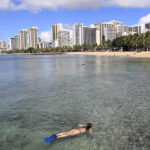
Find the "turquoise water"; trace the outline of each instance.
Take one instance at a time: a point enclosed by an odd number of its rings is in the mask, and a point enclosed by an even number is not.
[[[15,55],[0,55],[0,150],[77,150],[75,149],[84,150],[150,150],[150,59],[125,58],[121,57],[106,57],[65,55],[53,56],[33,56],[23,55],[19,56]],[[44,143],[43,138],[51,135],[52,134],[67,131],[77,127],[78,124],[84,124],[88,122],[93,122],[93,135],[85,134],[57,140],[50,144]]]

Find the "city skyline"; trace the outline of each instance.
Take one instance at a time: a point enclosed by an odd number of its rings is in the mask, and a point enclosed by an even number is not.
[[[127,0],[125,3],[120,0],[108,0],[107,3],[102,0],[101,2],[98,0],[90,1],[92,0],[79,0],[81,1],[75,0],[64,0],[62,4],[61,1],[57,0],[54,5],[51,0],[46,0],[42,1],[42,3],[38,0],[20,0],[20,2],[16,2],[15,0],[1,0],[0,5],[0,39],[6,41],[8,44],[8,39],[13,36],[17,35],[18,31],[22,29],[28,29],[33,26],[39,27],[39,35],[43,41],[49,41],[49,39],[52,39],[51,32],[51,28],[53,24],[62,23],[68,29],[72,28],[73,24],[78,23],[76,24],[84,23],[85,27],[95,23],[104,21],[108,22],[112,20],[120,21],[129,26],[137,24],[142,25],[150,21],[150,2],[147,0],[139,2],[138,0]]]
[[[84,27],[89,27],[94,24],[92,24],[92,22],[89,26],[85,25],[82,21],[82,23],[74,23],[72,26],[68,24],[63,24],[61,23],[54,24],[51,26],[49,31],[45,32],[39,33],[39,38],[41,38],[42,42],[52,42],[53,40],[53,26],[58,24],[58,25],[60,24],[63,31],[64,30],[72,32],[71,35],[73,37],[72,33],[73,35],[74,25],[78,24],[77,25],[83,24]],[[42,33],[49,34],[48,36],[51,36],[49,40],[44,40],[44,38],[42,38]],[[6,42],[8,45],[9,43],[9,39],[14,37],[19,35],[17,34],[19,33],[15,34],[10,37],[7,37],[9,38],[5,40],[1,39],[0,40],[2,40]],[[19,32],[21,30],[29,30],[33,28],[35,28],[30,26],[29,28],[23,28],[16,32]],[[107,23],[114,22],[121,22],[118,20],[112,20],[108,22]],[[142,25],[139,24],[134,24],[136,25],[127,26],[130,27],[136,26],[140,26],[142,27]],[[103,22],[105,23],[107,22],[104,21],[100,22],[96,22],[95,24],[99,23],[103,23]],[[143,24],[143,28],[144,27],[143,29],[146,29],[145,28],[145,24]],[[122,21],[121,23],[126,26]],[[150,23],[150,21],[148,22],[147,23],[149,23]],[[142,34],[144,31],[145,30],[143,30]],[[38,28],[40,27],[35,27]],[[140,30],[142,31],[142,29]],[[48,32],[50,33],[47,33]]]
[[[84,44],[89,45],[94,45],[92,44],[101,45],[103,40],[104,41],[108,41],[108,40],[112,41],[117,38],[119,37],[126,36],[131,35],[129,34],[141,33],[141,26],[127,26],[122,23],[123,22],[116,21],[112,21],[110,22],[102,22],[94,24],[92,24],[88,27],[89,26],[84,26],[84,24],[74,24],[70,30],[62,28],[63,24],[54,24],[52,27],[52,33],[51,31],[52,36],[52,40],[48,42],[46,42],[42,41],[40,37],[38,35],[38,27],[32,27],[28,29],[25,29],[19,30],[19,35],[17,36],[11,37],[9,40],[9,44],[6,46],[2,46],[6,44],[1,44],[0,49],[3,50],[7,49],[8,50],[14,50],[16,49],[25,50],[32,47],[32,48],[36,49],[54,47],[61,47],[65,46],[82,45]],[[145,24],[145,32],[150,30],[149,29],[149,24]],[[6,43],[5,41],[1,41],[1,43]]]

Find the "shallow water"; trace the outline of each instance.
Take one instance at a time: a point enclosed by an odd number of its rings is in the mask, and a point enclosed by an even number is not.
[[[11,55],[0,55],[0,150],[74,150],[78,149],[87,150],[150,150],[150,59],[144,59],[116,57],[77,56],[72,55],[72,56],[63,55],[55,56],[31,56],[25,55],[21,56]],[[93,135],[85,134],[57,140],[49,144],[43,142],[43,138],[51,135],[52,134],[70,130],[71,129],[76,128],[79,123],[83,124],[89,122],[93,123]]]

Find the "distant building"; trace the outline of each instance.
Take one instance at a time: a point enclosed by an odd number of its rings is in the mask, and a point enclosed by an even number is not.
[[[117,39],[118,37],[127,36],[129,35],[129,26],[123,25],[122,26],[118,26],[116,35]]]
[[[100,30],[96,28],[84,27],[83,28],[83,43],[87,45],[91,45],[95,44],[100,45]]]
[[[57,40],[53,40],[52,43],[53,43],[53,47],[58,47],[58,38]]]
[[[84,37],[83,38],[84,42],[83,43],[87,45],[92,45],[91,42],[92,44],[91,39],[91,28],[87,27],[83,27],[83,35]]]
[[[116,36],[117,38],[123,36],[124,30],[124,26],[122,22],[116,21],[111,21],[111,23],[113,23],[116,29]]]
[[[110,22],[106,23],[108,22],[100,22],[102,23],[97,23],[94,25],[100,29],[100,41],[104,41],[103,40],[105,41],[110,40],[113,41],[111,40],[116,39],[117,28],[116,30],[114,23]]]
[[[56,24],[52,26],[52,34],[54,42],[56,40],[58,40],[58,32],[62,30],[62,24]]]
[[[31,47],[35,49],[37,48],[37,44],[39,40],[38,35],[38,27],[33,27],[29,29],[29,47]]]
[[[136,33],[140,34],[141,32],[141,26],[131,26],[133,27],[129,27],[129,33]]]
[[[129,26],[124,25],[123,28],[123,32],[129,33]]]
[[[3,51],[7,51],[8,50],[6,42],[2,40],[0,40],[0,50]]]
[[[9,41],[10,45],[10,49],[13,50],[19,49],[19,37],[17,36],[15,36],[9,39],[11,40]]]
[[[37,49],[41,49],[48,48],[52,47],[52,43],[50,42],[39,42],[37,45]]]
[[[117,26],[123,26],[123,23],[119,21],[113,21],[109,22],[112,23]]]
[[[56,24],[52,26],[52,33],[53,41],[53,45],[54,47],[58,47],[58,32],[62,30],[62,24]]]
[[[59,31],[58,34],[58,45],[59,47],[68,46],[70,45],[70,32],[68,31]]]
[[[26,50],[28,46],[27,45],[27,30],[25,29],[21,30],[19,32],[19,49],[22,50]]]
[[[83,24],[74,24],[73,27],[73,45],[82,45],[83,43]]]
[[[1,40],[0,41],[0,49],[3,49],[7,47],[7,45],[5,41]]]
[[[119,33],[117,33],[117,37],[128,36],[129,34],[129,26],[125,25],[123,25],[121,30],[123,31]]]
[[[38,41],[38,43],[42,42],[41,38],[39,36]]]
[[[91,28],[91,42],[92,46],[94,44],[100,45],[100,30],[96,28]]]
[[[129,32],[123,32],[122,36],[128,36],[129,34]]]
[[[146,23],[145,26],[145,28],[150,30],[150,23]]]
[[[150,23],[146,23],[145,25],[145,29],[146,33],[148,31],[150,31]]]

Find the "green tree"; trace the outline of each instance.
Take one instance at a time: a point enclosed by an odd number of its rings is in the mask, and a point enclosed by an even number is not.
[[[148,51],[150,47],[150,32],[149,31],[145,33],[143,42],[144,48]]]
[[[27,52],[32,53],[34,52],[34,48],[33,47],[29,47],[27,50]]]

